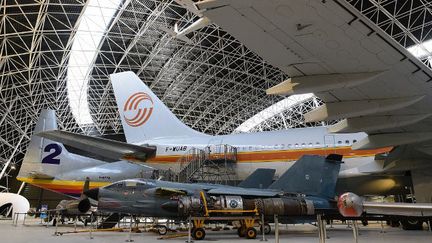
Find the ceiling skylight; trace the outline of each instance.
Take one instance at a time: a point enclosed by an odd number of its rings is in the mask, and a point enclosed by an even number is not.
[[[313,97],[315,95],[309,92],[308,94],[292,95],[270,106],[247,120],[234,130],[234,132],[248,132],[261,123],[266,120],[284,111]]]
[[[67,73],[67,80],[68,96],[72,112],[77,122],[80,126],[94,123],[92,122],[87,99],[88,81],[92,66],[98,53],[100,43],[104,35],[106,30],[118,8],[122,0],[89,0],[80,21],[74,40],[71,51]]]
[[[420,59],[426,59],[426,58],[430,60],[432,57],[432,40],[427,40],[421,44],[415,45],[408,48],[406,49],[410,52],[415,56]]]

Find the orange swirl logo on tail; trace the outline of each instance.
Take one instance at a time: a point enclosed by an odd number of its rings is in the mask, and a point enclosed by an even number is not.
[[[142,92],[138,92],[130,96],[127,100],[124,106],[124,112],[133,111],[135,115],[131,118],[126,117],[124,114],[124,118],[126,122],[129,126],[136,127],[140,126],[147,122],[151,115],[153,110],[153,101],[150,96],[146,93]],[[144,104],[145,102],[146,106],[142,105],[140,105],[140,104],[140,103]],[[151,103],[150,105],[148,104]]]

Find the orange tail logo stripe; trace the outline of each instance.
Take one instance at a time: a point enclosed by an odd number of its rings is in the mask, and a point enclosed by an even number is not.
[[[138,92],[130,96],[127,100],[124,106],[124,112],[131,111],[135,111],[135,115],[131,118],[129,118],[125,115],[124,114],[124,118],[126,122],[129,126],[136,127],[140,126],[146,123],[149,119],[152,114],[153,110],[153,105],[154,105],[153,101],[150,96],[146,93],[142,92]],[[145,101],[149,101],[150,102],[145,102]]]

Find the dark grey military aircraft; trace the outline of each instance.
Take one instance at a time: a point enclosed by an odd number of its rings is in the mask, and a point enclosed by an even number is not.
[[[326,157],[311,155],[304,156],[300,159],[277,180],[269,185],[267,189],[257,189],[257,185],[247,186],[241,183],[238,187],[201,183],[191,184],[145,179],[135,179],[123,180],[104,187],[89,190],[83,193],[93,199],[98,200],[98,210],[117,213],[155,217],[186,219],[190,216],[201,217],[209,216],[209,212],[213,212],[212,216],[253,215],[264,215],[268,221],[272,219],[274,215],[279,215],[282,222],[289,222],[295,218],[310,219],[319,212],[337,213],[335,197],[335,188],[341,162],[342,156],[333,154]],[[249,224],[239,228],[239,236],[250,238],[256,238],[256,230]],[[205,235],[202,225],[197,225],[194,221],[193,237],[198,240],[203,239]]]

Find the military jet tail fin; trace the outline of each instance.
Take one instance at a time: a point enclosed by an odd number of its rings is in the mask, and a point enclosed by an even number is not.
[[[57,129],[57,125],[55,111],[45,109],[42,110],[35,127],[28,147],[17,178],[36,178],[42,176],[48,178],[54,178],[60,171],[64,161],[69,159],[70,155],[63,145],[63,144],[35,135],[39,132]]]
[[[268,188],[273,181],[273,178],[275,173],[275,169],[258,168],[250,175],[244,180],[238,184],[238,187],[247,188],[255,188],[264,189]]]
[[[80,200],[81,199],[87,198],[87,196],[83,193],[90,190],[90,178],[88,177],[86,177],[83,187],[82,192],[80,196]]]
[[[336,183],[338,176],[342,159],[341,155],[332,154],[326,157],[314,155],[304,155],[297,161],[276,181],[270,185],[269,189],[275,189],[282,190],[289,193],[298,193],[329,198],[334,198]]]

